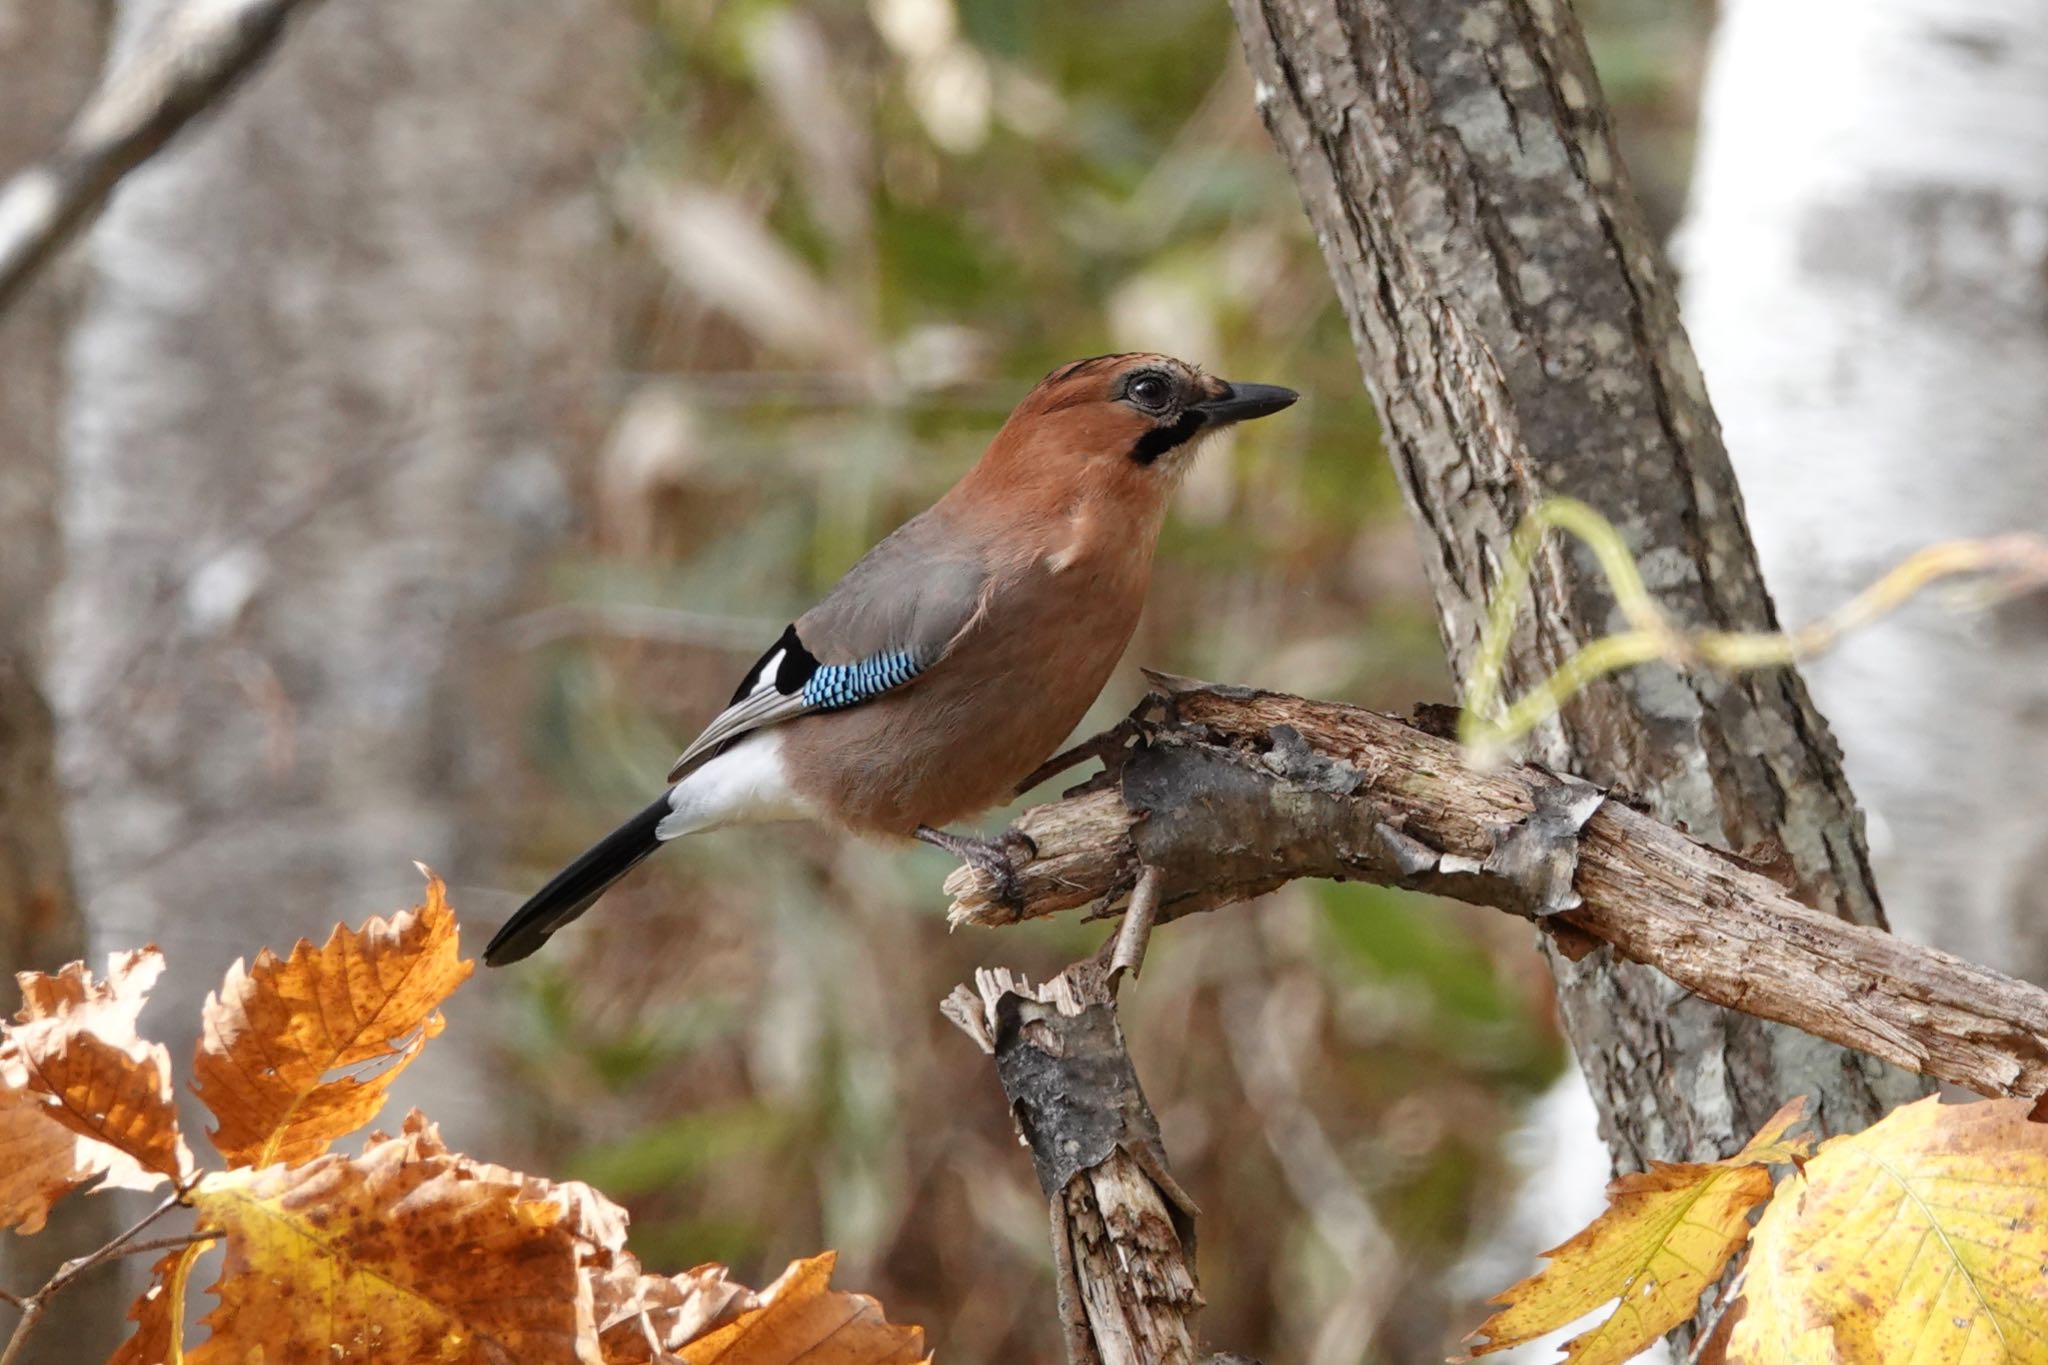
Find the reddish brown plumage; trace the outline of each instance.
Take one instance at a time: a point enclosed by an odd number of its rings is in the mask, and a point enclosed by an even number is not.
[[[870,835],[906,837],[968,818],[1000,803],[1078,724],[1126,648],[1142,609],[1165,505],[1200,434],[1285,407],[1296,395],[1267,385],[1230,385],[1168,356],[1122,354],[1077,362],[1050,375],[1020,403],[977,465],[932,508],[904,525],[866,556],[762,658],[728,709],[689,747],[670,775],[675,787],[557,874],[518,910],[486,948],[486,961],[499,965],[528,956],[665,840],[734,822],[810,813]]]
[[[865,833],[909,837],[918,825],[937,827],[972,817],[1007,800],[1018,783],[1072,732],[1103,687],[1131,638],[1144,604],[1157,537],[1169,497],[1190,452],[1183,446],[1142,464],[1130,452],[1159,422],[1118,397],[1120,384],[1137,369],[1170,371],[1193,395],[1219,397],[1228,387],[1169,357],[1142,354],[1096,358],[1053,373],[1019,404],[977,465],[922,518],[918,531],[934,542],[979,546],[990,571],[978,609],[940,662],[907,686],[850,711],[802,716],[784,726],[784,754],[795,790],[838,822]]]

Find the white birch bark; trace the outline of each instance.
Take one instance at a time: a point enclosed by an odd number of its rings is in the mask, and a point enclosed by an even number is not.
[[[1686,316],[1738,470],[1766,579],[1788,624],[1822,614],[1915,547],[1946,538],[2048,528],[2048,9],[2031,0],[1730,0],[1715,40],[1689,224],[1681,241]],[[1843,744],[1849,776],[1867,810],[1884,901],[1897,931],[2038,981],[2048,976],[2048,614],[2038,603],[1970,619],[1928,604],[1864,632],[1806,671],[1819,704]]]
[[[74,300],[72,273],[59,261],[0,318],[0,982],[1,1012],[13,1011],[11,975],[20,970],[53,970],[83,951],[83,933],[56,794],[50,719],[40,691],[48,597],[55,580],[64,340]],[[91,87],[102,39],[99,18],[90,6],[37,0],[0,0],[0,180],[45,154]],[[123,1333],[124,1286],[112,1276],[89,1276],[57,1298],[20,1357],[21,1365],[62,1365],[109,1355]],[[35,1236],[0,1235],[0,1286],[19,1293],[44,1283],[63,1262],[97,1249],[120,1230],[112,1200],[75,1197],[59,1206],[49,1224]],[[0,1340],[12,1330],[17,1314],[0,1309]]]
[[[70,351],[65,548],[54,687],[82,895],[102,947],[157,940],[171,961],[155,1016],[183,1055],[204,993],[234,957],[410,904],[421,890],[415,857],[462,882],[489,882],[517,712],[498,620],[566,515],[565,471],[589,446],[608,349],[600,172],[632,96],[631,20],[604,0],[357,0],[316,8],[237,97],[127,182],[85,244],[93,281]],[[475,1137],[495,1102],[457,1055],[488,1034],[480,1019],[429,1048],[422,1066],[440,1066],[432,1111]],[[121,0],[114,45],[126,51],[161,7],[152,0]]]
[[[1677,244],[1685,318],[1737,471],[1754,540],[1782,621],[1794,626],[1828,611],[1911,550],[1937,539],[2048,527],[2048,9],[2028,0],[1724,0],[1704,93],[1689,219]],[[1868,630],[1803,671],[1843,749],[1848,777],[1865,810],[1884,904],[1894,930],[2037,981],[2048,978],[2048,613],[2018,609],[1974,620],[1926,603]],[[1598,1179],[1546,1160],[1519,1196],[1510,1222],[1525,1250],[1562,1241],[1598,1202]],[[1594,1112],[1575,1073],[1542,1102],[1532,1144],[1560,1154],[1598,1143]],[[1549,1358],[1535,1349],[1503,1358],[1518,1363]]]

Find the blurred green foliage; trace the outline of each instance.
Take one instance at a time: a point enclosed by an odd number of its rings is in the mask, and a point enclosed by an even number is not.
[[[1135,664],[1396,708],[1448,696],[1422,572],[1354,355],[1289,180],[1260,127],[1226,6],[1169,0],[1016,4],[1006,0],[645,0],[644,116],[610,183],[627,252],[619,417],[583,490],[589,534],[555,570],[529,640],[539,659],[526,856],[538,877],[641,802],[758,649],[872,543],[958,477],[1024,389],[1060,361],[1114,349],[1167,349],[1228,376],[1289,383],[1306,396],[1286,417],[1211,445],[1168,524],[1147,621],[1091,723],[1110,723],[1143,692]],[[841,1250],[842,1277],[930,1328],[942,1361],[1057,1360],[1041,1201],[984,1059],[936,1016],[936,1000],[981,964],[1048,974],[1095,947],[1103,929],[1068,921],[949,936],[940,913],[946,860],[792,827],[714,834],[655,861],[531,964],[506,1051],[532,1098],[533,1160],[592,1180],[629,1203],[650,1261],[730,1260],[750,1283],[823,1244]],[[1201,1203],[1206,1329],[1233,1350],[1318,1364],[1438,1358],[1472,1316],[1445,1276],[1497,1217],[1511,1174],[1500,1143],[1525,1101],[1563,1066],[1544,973],[1520,924],[1369,887],[1307,886],[1163,931],[1124,1021],[1180,1176]],[[1685,5],[1602,0],[1584,6],[1622,92],[1621,125],[1658,214],[1674,214],[1701,17]]]

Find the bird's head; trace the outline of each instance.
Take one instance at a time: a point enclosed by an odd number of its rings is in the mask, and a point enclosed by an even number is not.
[[[1230,382],[1205,374],[1198,366],[1160,354],[1128,353],[1079,360],[1050,372],[1016,408],[984,458],[983,468],[1017,491],[1038,490],[1051,497],[1094,496],[1133,508],[1162,506],[1188,465],[1190,455],[1203,438],[1238,422],[1279,412],[1298,399],[1294,391],[1272,385]]]

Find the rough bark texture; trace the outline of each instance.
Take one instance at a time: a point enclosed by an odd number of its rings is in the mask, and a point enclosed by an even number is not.
[[[2021,0],[1733,0],[1723,4],[1704,101],[1692,214],[1682,237],[1686,312],[1744,488],[1759,554],[1780,607],[1793,620],[1809,619],[1911,549],[1936,540],[2042,528],[2048,511],[2048,165],[2037,135],[2048,119],[2048,8]],[[1926,604],[1856,635],[1807,670],[1871,820],[1875,863],[1895,930],[2037,981],[2048,981],[2048,803],[2039,799],[2048,762],[2048,613],[2037,599],[1979,618]]]
[[[1172,694],[1131,752],[1111,757],[1107,775],[1058,803],[1031,809],[1017,823],[1039,852],[1016,872],[1017,903],[997,904],[988,874],[967,866],[948,877],[955,923],[999,924],[1085,906],[1101,908],[1124,896],[1145,867],[1164,870],[1156,917],[1162,921],[1258,896],[1295,877],[1332,877],[1406,886],[1533,917],[1574,957],[1603,945],[1701,997],[1986,1095],[2037,1098],[2048,1093],[2048,991],[1963,960],[1808,908],[1777,879],[1790,869],[1758,867],[1695,840],[1592,788],[1527,766],[1486,773],[1469,767],[1456,744],[1396,719],[1348,706],[1235,688],[1195,686]]]
[[[1591,503],[1621,527],[1666,612],[1689,625],[1768,630],[1774,623],[1730,468],[1671,294],[1631,198],[1575,16],[1552,0],[1234,0],[1263,113],[1297,180],[1347,314],[1405,494],[1419,522],[1449,658],[1461,678],[1471,668],[1489,594],[1516,523],[1543,496],[1567,493]],[[1790,669],[1729,679],[1652,666],[1592,688],[1532,743],[1535,758],[1631,794],[1659,816],[1725,848],[1781,845],[1813,903],[1856,924],[1883,924],[1854,805],[1826,727]],[[1668,979],[1599,951],[1576,963],[1552,954],[1566,1022],[1618,1167],[1725,1155],[1791,1094],[1811,1093],[1827,1129],[1858,1128],[1921,1087],[1909,1077],[1803,1035],[1711,1007]],[[1538,567],[1533,615],[1511,651],[1510,688],[1538,679],[1573,648],[1617,626],[1612,599],[1588,556],[1558,547]]]
[[[19,298],[0,324],[0,586],[0,982],[0,996],[11,993],[11,974],[24,969],[52,969],[83,954],[86,932],[75,896],[56,780],[52,721],[40,687],[45,611],[59,562],[57,520],[64,342],[74,298],[70,280],[54,274]],[[101,22],[94,6],[44,0],[0,0],[0,86],[6,114],[0,118],[0,180],[48,150],[91,86],[100,62]],[[21,1359],[28,1365],[64,1365],[109,1354],[122,1334],[123,1287],[117,1275],[90,1277],[51,1303],[42,1334],[28,1342]],[[118,1230],[115,1200],[71,1199],[36,1237],[0,1237],[0,1286],[19,1293],[44,1283],[58,1266],[107,1242]],[[0,1318],[0,1336],[12,1325]]]
[[[1169,1172],[1157,1124],[1127,1055],[1115,1008],[1116,969],[1090,959],[1035,988],[1004,971],[981,972],[973,989],[962,985],[943,1005],[946,1014],[993,1057],[1021,1137],[1031,1151],[1042,1189],[1048,1198],[1058,1304],[1070,1365],[1194,1365],[1193,1317],[1202,1304],[1194,1276],[1194,1205]]]
[[[235,956],[407,904],[419,893],[416,857],[461,880],[486,881],[511,754],[504,648],[491,629],[563,517],[564,469],[591,441],[610,338],[603,276],[608,234],[596,177],[631,102],[632,21],[604,0],[370,0],[315,8],[219,115],[132,176],[85,242],[94,282],[71,347],[65,548],[54,687],[81,885],[102,944],[162,943],[171,967],[151,1009],[177,1053],[197,1023],[199,998]],[[476,1135],[493,1120],[488,1087],[456,1080],[479,1060],[462,1046],[437,1048],[405,1080],[454,1129]],[[117,59],[145,38],[161,4],[130,0],[117,6]],[[455,1027],[445,1042],[489,1034]]]

